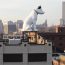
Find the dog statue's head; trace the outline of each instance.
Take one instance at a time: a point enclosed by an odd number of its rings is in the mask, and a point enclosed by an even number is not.
[[[34,10],[38,13],[36,14],[44,14],[44,11],[43,11],[41,6],[39,6]]]

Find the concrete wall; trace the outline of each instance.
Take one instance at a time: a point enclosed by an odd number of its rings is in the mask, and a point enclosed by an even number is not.
[[[22,44],[17,46],[13,45],[15,46],[12,46],[8,45],[10,46],[4,45],[1,41],[0,44],[1,45],[0,48],[0,65],[52,65],[52,43],[51,42],[47,42],[47,44],[43,45],[33,45],[27,43],[29,42],[22,42]],[[47,53],[47,61],[41,62],[28,62],[28,53]],[[23,55],[23,62],[3,62],[3,54],[17,54],[18,53],[22,53]]]

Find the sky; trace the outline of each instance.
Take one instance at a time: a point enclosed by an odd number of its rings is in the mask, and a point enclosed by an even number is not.
[[[0,19],[4,20],[3,21],[3,23],[4,23],[10,20],[15,21],[20,20],[24,20],[28,15],[31,11],[39,5],[41,5],[43,10],[44,12],[45,10],[45,14],[43,15],[39,15],[38,17],[37,24],[41,24],[45,22],[45,19],[47,19],[49,27],[51,25],[58,25],[60,22],[60,18],[62,18],[62,1],[65,1],[65,0],[0,0]]]

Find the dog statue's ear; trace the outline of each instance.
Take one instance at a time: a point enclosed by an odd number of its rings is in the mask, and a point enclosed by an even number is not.
[[[41,9],[41,6],[38,6],[38,9]]]

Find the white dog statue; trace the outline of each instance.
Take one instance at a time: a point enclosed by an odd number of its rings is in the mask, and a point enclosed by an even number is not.
[[[36,23],[38,14],[44,14],[44,12],[42,10],[41,6],[39,6],[31,12],[29,16],[25,19],[23,23],[23,27],[22,31],[37,31],[36,27]]]

